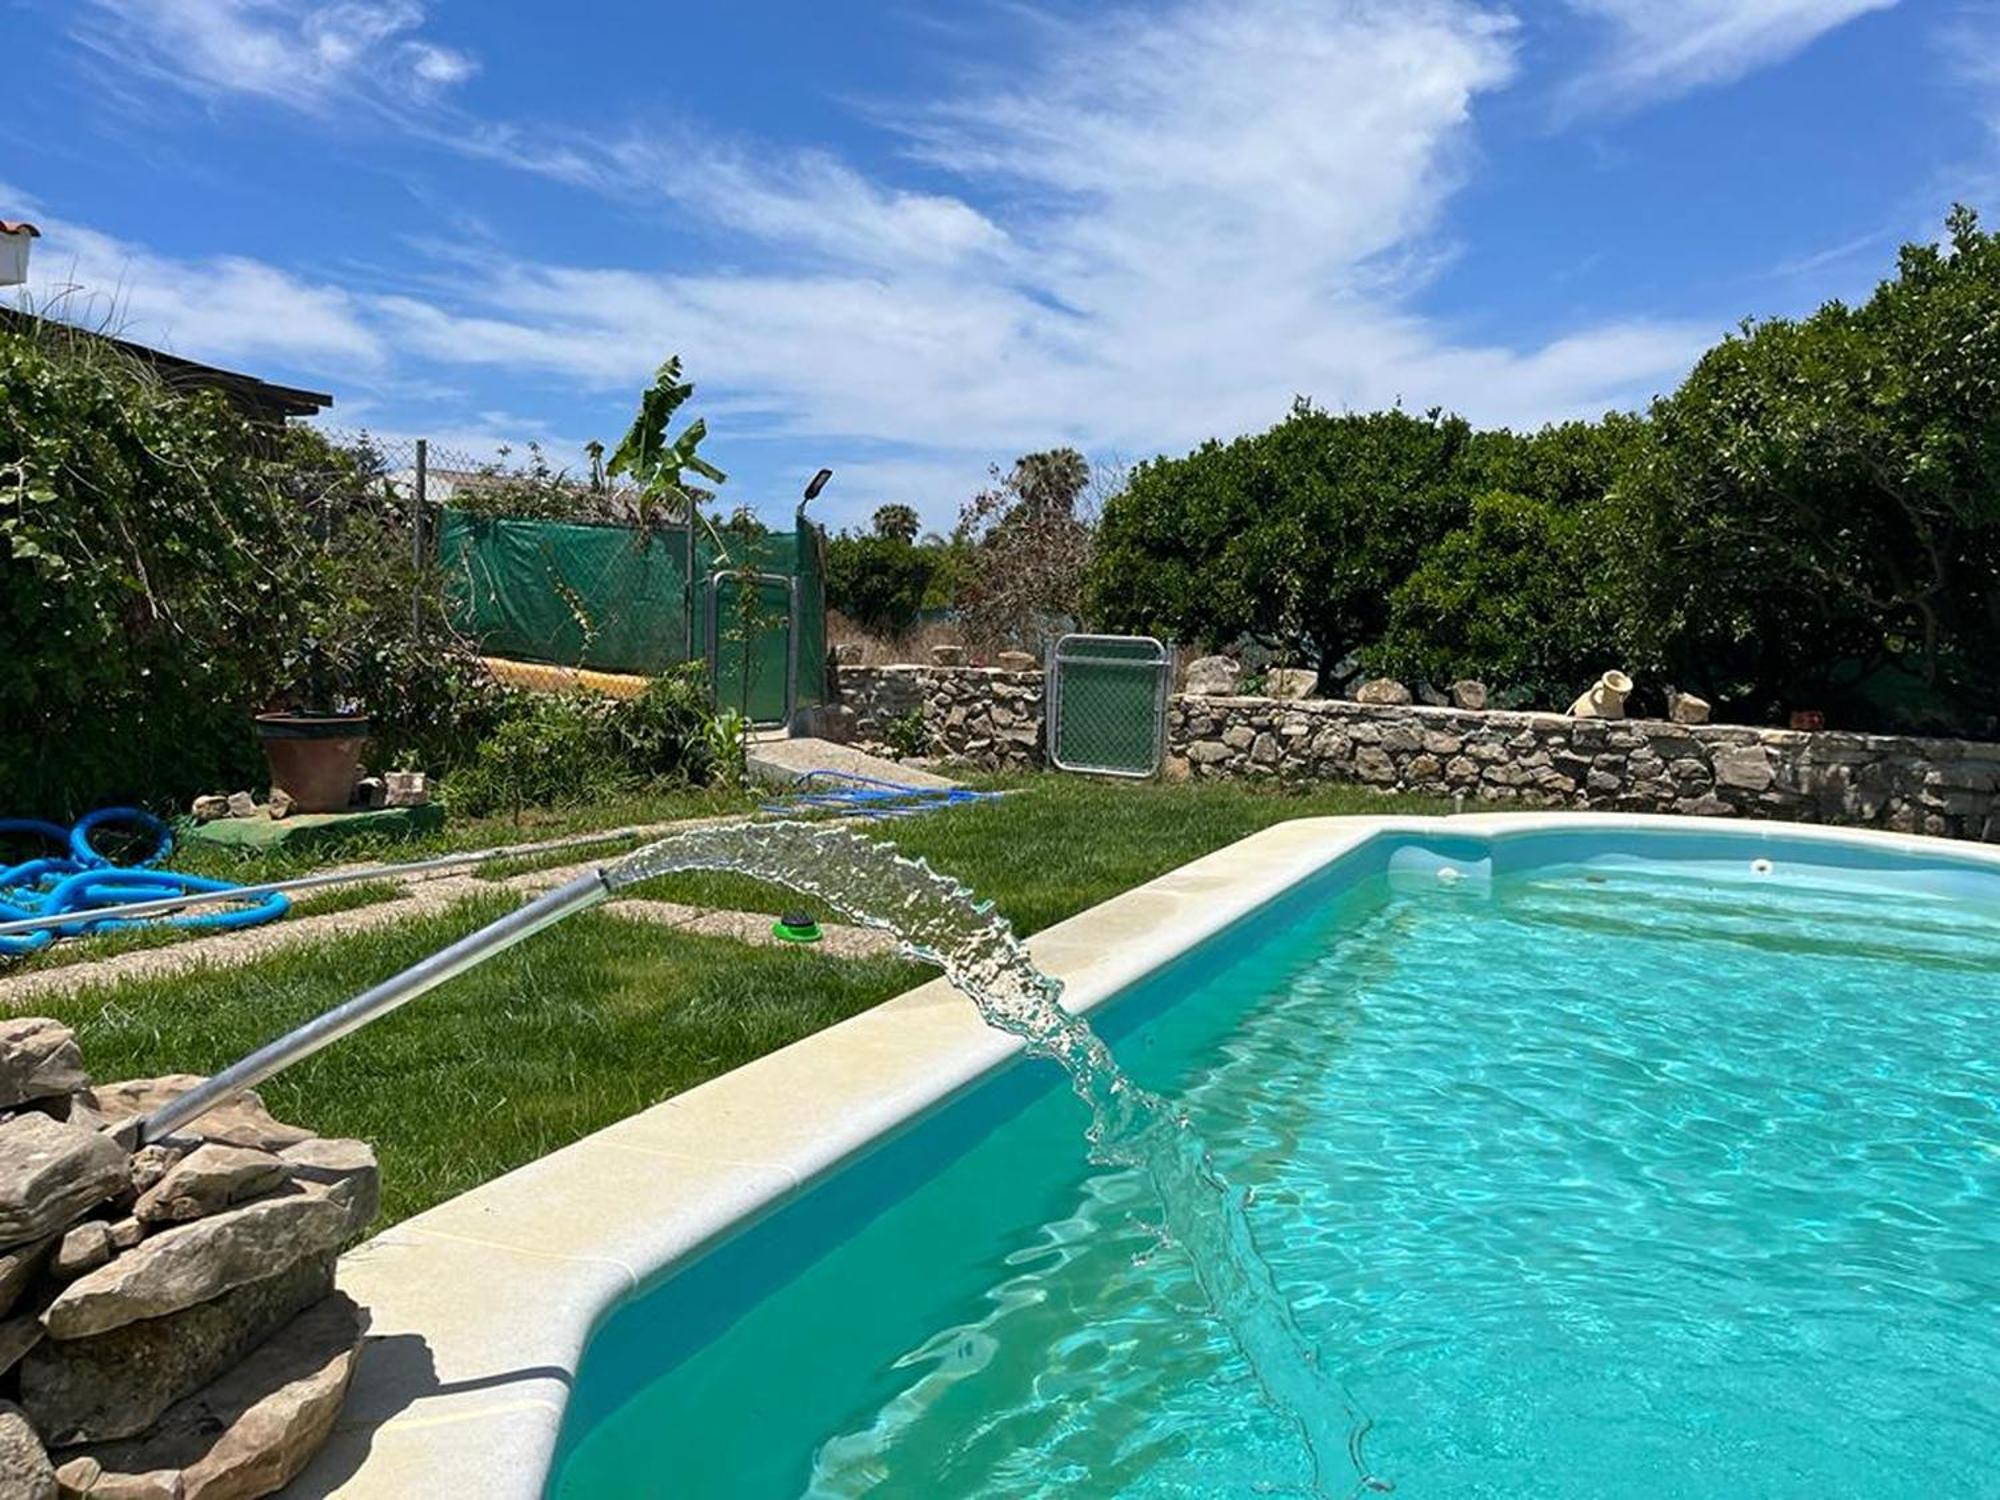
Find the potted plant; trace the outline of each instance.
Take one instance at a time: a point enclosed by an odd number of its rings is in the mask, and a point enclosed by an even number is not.
[[[255,715],[255,726],[269,769],[272,788],[287,794],[296,812],[337,812],[349,808],[371,726],[354,689],[354,668],[362,653],[362,641],[341,627],[345,616],[338,608],[328,611],[284,661],[293,686],[280,702]]]

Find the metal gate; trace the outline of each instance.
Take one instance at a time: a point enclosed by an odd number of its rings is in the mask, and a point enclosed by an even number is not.
[[[1058,769],[1104,775],[1144,778],[1157,773],[1163,756],[1166,712],[1173,674],[1169,650],[1155,638],[1070,634],[1057,639],[1048,656],[1047,711],[1049,757]]]
[[[706,593],[706,631],[708,656],[717,708],[738,709],[755,725],[788,725],[797,705],[798,592],[796,579],[782,574],[719,570],[711,575]]]

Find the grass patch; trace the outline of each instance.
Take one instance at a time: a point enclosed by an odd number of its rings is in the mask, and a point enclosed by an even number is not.
[[[892,959],[837,960],[815,950],[753,948],[587,912],[483,965],[272,1081],[264,1091],[278,1115],[326,1132],[373,1140],[385,1164],[385,1217],[396,1220],[900,992],[922,979],[924,971]],[[1014,795],[913,820],[864,828],[964,880],[1029,933],[1263,827],[1288,818],[1328,814],[1444,811],[1438,802],[1337,788],[1294,793],[1214,782],[1167,786],[1037,775],[996,783]],[[213,1070],[514,907],[499,891],[430,914],[276,953],[239,968],[98,985],[46,1005],[78,1029],[88,1064],[97,1078]],[[719,907],[776,912],[790,899],[776,888],[729,876],[650,881],[643,894]]]
[[[546,840],[615,828],[754,810],[758,799],[745,791],[667,786],[650,792],[568,807],[524,809],[518,821],[506,813],[474,818],[453,816],[443,828],[411,838],[365,837],[297,850],[243,851],[184,844],[177,847],[170,862],[173,869],[246,884],[282,880],[338,865],[415,861],[444,854]],[[555,861],[589,858],[594,849],[586,848]]]
[[[277,1115],[329,1134],[358,1136],[375,1142],[384,1167],[384,1221],[393,1222],[918,983],[922,971],[893,960],[839,961],[793,949],[754,949],[585,912],[548,935],[509,951],[274,1079],[262,1091]],[[173,1071],[209,1072],[516,906],[497,892],[431,915],[268,957],[249,966],[92,988],[36,1005],[75,1027],[93,1077],[108,1079]]]

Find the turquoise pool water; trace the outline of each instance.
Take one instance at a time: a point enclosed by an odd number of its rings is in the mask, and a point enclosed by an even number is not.
[[[1746,834],[1530,836],[1498,842],[1380,839],[1096,1013],[1129,1072],[1182,1102],[1230,1181],[1249,1188],[1258,1238],[1302,1321],[1373,1421],[1368,1464],[1407,1497],[1936,1496],[2000,1495],[2000,881],[1976,867]],[[570,1405],[553,1497],[1242,1496],[1311,1493],[1298,1432],[1267,1407],[1173,1245],[1160,1245],[1142,1181],[1083,1161],[1080,1107],[1045,1064],[1008,1068],[617,1311],[592,1340]]]

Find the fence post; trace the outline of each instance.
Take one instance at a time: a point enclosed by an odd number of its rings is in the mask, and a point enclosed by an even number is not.
[[[413,635],[420,644],[424,633],[423,608],[423,578],[427,557],[426,537],[428,444],[426,438],[416,439],[411,532],[413,579],[411,607]]]

